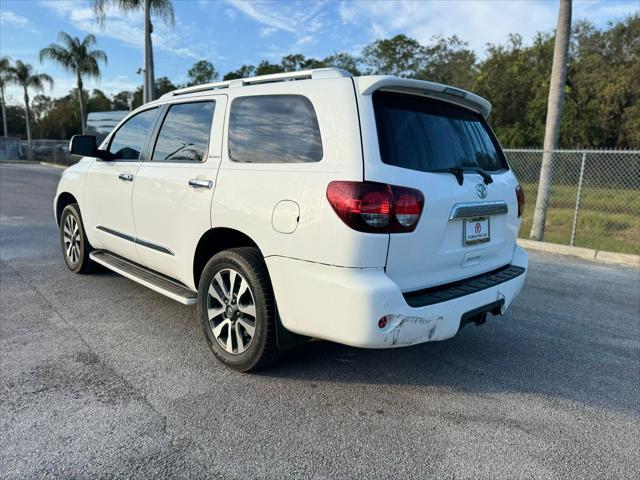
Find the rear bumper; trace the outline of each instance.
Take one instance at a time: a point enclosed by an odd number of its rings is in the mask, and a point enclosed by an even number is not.
[[[400,289],[385,273],[383,269],[366,269],[346,268],[301,261],[282,257],[267,257],[266,261],[271,277],[282,322],[285,328],[296,333],[358,347],[375,348],[391,348],[451,338],[458,332],[463,316],[484,306],[499,304],[503,314],[524,285],[528,263],[528,255],[521,247],[515,246],[511,266],[522,268],[524,272],[510,279],[481,290],[445,301],[415,308],[409,305]],[[388,319],[385,328],[379,328],[378,321],[383,315]]]

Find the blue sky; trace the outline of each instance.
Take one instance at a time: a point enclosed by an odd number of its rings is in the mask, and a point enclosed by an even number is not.
[[[176,22],[173,31],[156,19],[154,38],[156,77],[167,76],[175,83],[185,83],[187,70],[199,59],[208,59],[222,73],[265,58],[275,63],[287,53],[298,53],[321,58],[339,50],[357,54],[364,45],[376,39],[404,33],[426,43],[433,35],[448,36],[457,34],[482,56],[486,43],[503,43],[509,33],[520,33],[528,43],[537,31],[551,31],[555,25],[558,3],[554,0],[495,0],[491,1],[451,0],[345,1],[311,0],[303,1],[173,0]],[[37,70],[51,74],[55,80],[54,90],[47,90],[46,95],[58,96],[66,94],[74,84],[74,78],[50,63],[40,64],[38,57],[39,49],[55,41],[59,30],[81,37],[92,32],[98,39],[98,48],[105,50],[109,58],[100,80],[86,82],[86,88],[99,88],[109,94],[124,90],[133,90],[142,80],[135,72],[142,64],[143,21],[140,13],[126,15],[116,10],[109,10],[104,28],[98,26],[87,0],[0,0],[0,54],[32,63]],[[639,11],[640,0],[574,0],[574,21],[585,18],[600,26]],[[8,104],[22,100],[19,92],[12,86],[8,92]]]

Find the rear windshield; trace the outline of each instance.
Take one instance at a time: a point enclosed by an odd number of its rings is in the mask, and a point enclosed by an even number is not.
[[[506,170],[508,166],[493,134],[481,115],[453,105],[423,97],[378,91],[373,94],[373,101],[376,119],[381,157],[384,163],[400,167],[426,172],[459,167],[479,167],[487,171]]]

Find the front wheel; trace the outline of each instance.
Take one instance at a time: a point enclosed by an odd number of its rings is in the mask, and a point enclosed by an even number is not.
[[[93,270],[93,263],[88,256],[92,249],[87,239],[78,205],[74,203],[66,206],[62,212],[60,219],[60,238],[63,256],[66,264],[69,269],[75,273],[88,273]]]
[[[198,295],[198,310],[206,340],[216,357],[226,365],[236,370],[245,372],[266,367],[277,358],[276,325],[275,301],[271,284],[264,261],[257,248],[234,248],[219,253],[210,259],[204,269],[200,279]]]

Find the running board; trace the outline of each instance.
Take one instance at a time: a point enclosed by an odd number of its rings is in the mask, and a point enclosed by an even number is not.
[[[193,305],[197,303],[197,293],[192,291],[184,285],[174,280],[168,278],[147,268],[103,250],[95,250],[90,253],[90,259],[103,266],[125,277],[164,295],[186,305]]]

